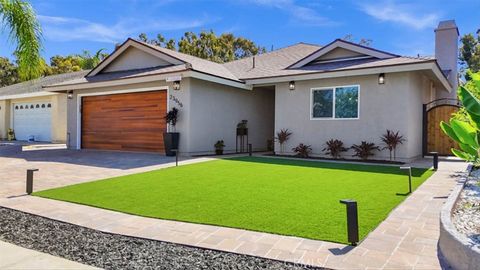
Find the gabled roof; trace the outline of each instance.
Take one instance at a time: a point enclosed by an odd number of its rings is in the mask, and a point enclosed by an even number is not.
[[[11,97],[38,93],[44,91],[43,86],[48,85],[55,84],[80,78],[82,78],[90,71],[88,70],[84,71],[81,71],[69,73],[48,76],[24,82],[19,83],[12,85],[0,88],[0,98]]]
[[[293,45],[262,54],[225,63],[223,66],[233,73],[238,79],[261,76],[270,72],[275,73],[285,69],[306,56],[316,51],[321,47],[317,45],[302,43],[298,43]]]
[[[357,53],[358,55],[362,55],[364,57],[354,57],[357,58],[365,58],[386,59],[400,56],[368,47],[350,42],[340,39],[336,39],[336,40],[321,48],[298,61],[290,66],[288,68],[300,68],[313,62],[332,51],[341,48],[345,50]],[[338,60],[344,60],[343,58]]]
[[[165,79],[173,73],[186,77],[192,77],[229,85],[240,88],[249,89],[255,84],[268,81],[268,83],[284,81],[286,79],[300,80],[306,76],[311,79],[317,76],[322,78],[329,74],[341,76],[347,71],[352,74],[358,74],[423,70],[430,70],[432,75],[448,89],[451,88],[445,75],[441,72],[434,58],[405,57],[338,39],[323,47],[316,45],[300,43],[273,51],[258,55],[222,64],[217,63],[168,49],[131,39],[128,39],[84,78],[49,86],[54,91],[61,91],[70,86],[83,84],[82,88],[88,87],[93,82],[93,86],[104,85],[109,81],[116,81],[115,84],[120,84],[120,80],[126,80],[130,82],[144,80]],[[108,66],[128,48],[136,48],[163,60],[157,63],[165,63],[160,66],[151,66],[140,69],[110,72]]]
[[[154,57],[158,57],[170,63],[170,66],[181,66],[185,69],[197,71],[223,78],[236,81],[239,81],[230,71],[220,64],[210,61],[175,51],[139,41],[130,38],[122,44],[110,55],[89,73],[86,77],[93,77],[100,73],[119,56],[126,50],[131,47],[139,49],[151,54]],[[157,68],[164,68],[169,66],[160,66]]]

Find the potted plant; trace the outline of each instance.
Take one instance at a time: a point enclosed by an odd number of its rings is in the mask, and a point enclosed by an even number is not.
[[[243,136],[248,135],[248,130],[247,125],[248,121],[247,120],[243,120],[237,124],[237,136]]]
[[[178,150],[179,142],[179,135],[180,135],[176,130],[176,125],[178,117],[178,109],[174,107],[169,111],[167,113],[165,117],[165,119],[167,123],[169,128],[168,131],[163,134],[165,150],[166,155],[169,156],[175,156],[175,152],[171,150]]]
[[[223,155],[223,152],[225,145],[223,140],[219,140],[214,144],[215,150],[216,155]]]

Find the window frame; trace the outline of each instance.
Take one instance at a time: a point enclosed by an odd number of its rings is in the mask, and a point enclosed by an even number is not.
[[[319,87],[315,87],[310,89],[310,110],[309,112],[310,116],[310,120],[359,120],[360,118],[360,94],[361,92],[360,85],[356,84],[357,85],[345,85],[335,86]],[[337,118],[335,117],[336,107],[336,92],[337,88],[345,88],[347,87],[357,87],[358,91],[357,112],[357,117],[355,118]],[[332,109],[333,107],[332,113],[332,117],[314,117],[313,114],[313,104],[314,96],[313,98],[314,91],[328,90],[332,90],[333,89],[333,99]]]

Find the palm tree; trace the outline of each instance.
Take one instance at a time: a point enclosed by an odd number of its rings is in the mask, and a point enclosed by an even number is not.
[[[41,29],[34,11],[30,4],[22,0],[0,0],[0,21],[1,26],[9,30],[9,34],[10,40],[16,44],[16,48],[14,54],[17,59],[19,76],[23,80],[27,80],[39,77],[42,74],[43,64],[40,52],[42,48],[41,40],[42,38]]]

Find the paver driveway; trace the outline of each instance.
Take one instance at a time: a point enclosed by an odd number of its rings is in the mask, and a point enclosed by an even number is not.
[[[159,154],[143,153],[135,153],[81,150],[81,151],[61,149],[62,150],[48,150],[22,151],[22,146],[18,144],[14,145],[0,145],[0,198],[15,196],[20,196],[25,194],[25,186],[26,170],[32,168],[36,168],[40,170],[34,174],[34,190],[40,190],[116,176],[146,171],[155,169],[166,166],[167,164],[175,161],[175,157],[167,157]]]

